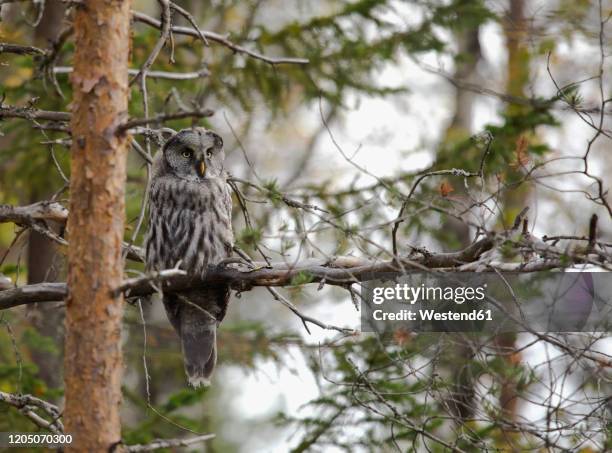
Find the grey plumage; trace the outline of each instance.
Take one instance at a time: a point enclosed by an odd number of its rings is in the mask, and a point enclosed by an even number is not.
[[[158,270],[179,267],[192,275],[205,276],[207,269],[231,255],[233,242],[231,219],[231,196],[223,165],[225,157],[221,138],[213,132],[202,128],[184,129],[174,135],[155,156],[150,187],[149,228],[146,239],[146,270]],[[185,368],[189,382],[193,386],[208,385],[217,359],[216,342],[216,331],[226,312],[230,291],[228,286],[218,285],[176,294],[164,294],[163,301],[169,320],[181,339]]]

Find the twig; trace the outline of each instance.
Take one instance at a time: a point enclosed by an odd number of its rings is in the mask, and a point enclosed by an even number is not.
[[[228,179],[231,181],[235,181],[253,188],[262,193],[270,197],[277,196],[281,199],[283,203],[290,207],[299,209],[319,211],[325,213],[329,213],[328,211],[315,205],[302,203],[294,199],[289,198],[286,194],[277,191],[273,191],[267,188],[263,187],[251,182],[231,175]]]
[[[543,236],[542,239],[545,242],[557,242],[561,240],[587,241],[591,241],[589,237],[569,235],[558,235],[554,236]],[[596,241],[595,244],[601,247],[612,247],[612,242],[608,242]]]
[[[456,168],[429,172],[420,175],[415,181],[409,193],[402,204],[392,228],[392,247],[394,256],[398,256],[397,238],[397,234],[399,226],[404,220],[404,213],[411,198],[418,186],[425,178],[433,176],[445,175],[460,176],[465,178],[474,177],[483,178],[485,161],[490,152],[491,145],[493,137],[488,135],[485,150],[481,158],[480,164],[477,172],[469,172],[465,170]]]
[[[324,323],[300,312],[295,305],[282,295],[275,289],[270,287],[265,288],[271,293],[275,300],[276,300],[291,310],[294,314],[300,318],[304,327],[309,334],[311,334],[308,323],[314,324],[322,329],[329,330],[334,330],[343,333],[351,334],[355,332],[353,329],[340,327]]]
[[[176,11],[188,20],[192,26],[195,31],[206,46],[210,45],[206,37],[199,28],[192,14],[188,11],[173,2],[170,2],[170,7]]]

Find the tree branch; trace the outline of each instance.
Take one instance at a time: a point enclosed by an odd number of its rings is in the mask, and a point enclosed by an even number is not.
[[[208,77],[211,72],[206,68],[201,69],[201,70],[193,72],[178,72],[156,71],[147,71],[146,76],[153,79],[180,80],[189,80]],[[54,74],[72,74],[73,68],[68,66],[59,66],[53,68]],[[127,74],[134,76],[138,74],[140,70],[134,69],[129,69]]]
[[[45,201],[35,203],[30,205],[24,206],[0,205],[0,223],[12,222],[19,225],[26,226],[30,225],[34,221],[53,221],[61,223],[65,223],[68,216],[68,210],[63,206],[56,202],[50,202]]]
[[[30,205],[24,206],[0,205],[0,223],[6,223],[11,222],[16,224],[25,228],[31,228],[55,242],[61,245],[67,246],[68,244],[66,240],[48,228],[45,222],[50,221],[56,222],[61,225],[65,225],[68,215],[68,210],[60,204],[56,202],[41,201]],[[130,260],[144,262],[144,251],[139,247],[128,244],[124,242],[121,247],[128,250],[127,256]]]
[[[29,120],[45,120],[63,122],[69,122],[72,115],[68,112],[52,111],[39,110],[25,107],[5,106],[0,103],[0,118],[21,118]]]
[[[149,118],[139,118],[127,121],[118,127],[118,132],[124,132],[130,129],[141,126],[145,126],[149,124],[158,124],[167,121],[188,118],[202,118],[214,115],[214,111],[210,109],[201,109],[203,110],[181,111],[169,114],[162,114]]]
[[[198,38],[204,37],[206,39],[221,44],[237,53],[241,53],[273,65],[286,64],[295,64],[302,65],[310,63],[308,59],[300,58],[278,57],[280,58],[269,57],[254,51],[249,50],[239,45],[234,43],[223,36],[213,32],[201,30],[197,31],[192,28],[180,26],[171,26],[170,31],[176,34],[192,36]],[[162,30],[163,28],[161,21],[156,19],[141,12],[133,11],[133,20],[138,21]]]
[[[255,287],[277,287],[294,286],[294,282],[315,283],[319,282],[344,287],[348,284],[379,279],[383,274],[385,278],[401,275],[410,270],[451,270],[455,272],[519,272],[523,273],[563,268],[578,263],[588,263],[606,267],[598,255],[588,255],[568,254],[551,246],[543,249],[535,244],[531,249],[549,258],[526,262],[496,262],[483,259],[482,255],[493,248],[499,240],[493,234],[477,241],[461,251],[446,253],[421,252],[421,256],[385,261],[377,261],[348,257],[337,257],[331,260],[308,260],[294,264],[276,263],[271,265],[261,262],[252,263],[253,269],[240,269],[223,266],[210,267],[205,278],[194,277],[179,269],[169,269],[140,277],[125,280],[113,293],[123,292],[126,297],[142,297],[150,295],[161,289],[167,292],[177,292],[202,288],[211,284],[227,284],[237,291],[247,291]],[[67,297],[66,283],[39,283],[0,291],[0,310],[33,303],[61,301]],[[516,243],[518,247],[529,245]]]
[[[61,413],[57,406],[35,397],[27,394],[21,395],[17,395],[0,391],[0,401],[16,408],[25,416],[31,420],[35,424],[41,428],[47,429],[54,433],[62,433],[64,428],[60,420]],[[35,412],[35,409],[40,409],[52,419],[50,422]]]
[[[130,445],[125,447],[125,451],[132,453],[135,452],[148,452],[164,448],[168,448],[184,446],[188,446],[215,438],[215,434],[206,434],[187,439],[167,439],[169,440],[159,439],[147,444]]]
[[[38,110],[33,108],[25,107],[5,106],[0,104],[0,119],[5,118],[20,118],[28,120],[44,120],[60,122],[69,122],[72,115],[68,112]],[[201,118],[213,116],[214,111],[210,109],[197,109],[199,110],[181,111],[175,113],[163,114],[148,118],[136,118],[125,122],[117,127],[117,132],[122,133],[134,128],[150,124],[159,124],[168,121],[187,118]],[[62,128],[66,133],[67,129]]]
[[[59,434],[64,432],[64,427],[60,419],[62,414],[57,406],[38,398],[28,394],[21,395],[8,393],[0,391],[0,401],[15,408],[37,426],[50,431],[55,434]],[[184,439],[159,439],[147,444],[125,445],[124,450],[128,452],[147,452],[165,448],[188,446],[215,438],[215,434],[206,434],[190,438]],[[36,410],[44,412],[52,420],[48,420],[37,413]]]
[[[26,46],[8,43],[0,43],[0,53],[11,53],[21,55],[26,55],[30,54],[35,55],[46,55],[46,51],[36,47],[32,46]]]
[[[487,237],[476,242],[460,252],[434,254],[430,253],[414,259],[394,260],[377,262],[349,257],[339,257],[330,261],[310,260],[291,265],[281,263],[270,266],[265,263],[254,263],[254,270],[243,270],[219,266],[211,268],[204,279],[190,276],[177,269],[165,270],[148,276],[125,280],[115,291],[121,291],[128,297],[142,297],[155,293],[157,287],[169,292],[175,292],[201,288],[212,283],[229,284],[234,290],[245,291],[257,286],[291,286],[296,279],[313,283],[324,281],[328,284],[342,286],[352,283],[371,280],[379,277],[381,273],[388,275],[399,275],[408,270],[421,270],[425,267],[433,269],[440,268],[458,268],[460,265],[474,261],[483,253],[494,245],[494,237]],[[37,302],[63,301],[67,294],[65,283],[42,283],[31,285],[26,285],[0,292],[0,310]]]

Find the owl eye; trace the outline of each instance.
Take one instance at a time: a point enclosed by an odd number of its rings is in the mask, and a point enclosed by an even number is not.
[[[211,158],[212,156],[212,152],[210,149],[206,151],[206,157]]]
[[[192,152],[188,150],[182,152],[182,156],[186,158],[191,158],[192,156]]]

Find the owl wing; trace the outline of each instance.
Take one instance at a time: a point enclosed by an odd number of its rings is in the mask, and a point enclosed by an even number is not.
[[[227,215],[229,220],[229,227],[226,232],[225,240],[227,249],[228,257],[232,254],[234,243],[234,238],[231,219],[232,219],[232,210],[233,206],[231,194],[231,188],[226,182],[223,186],[224,189],[223,194],[223,204]]]

